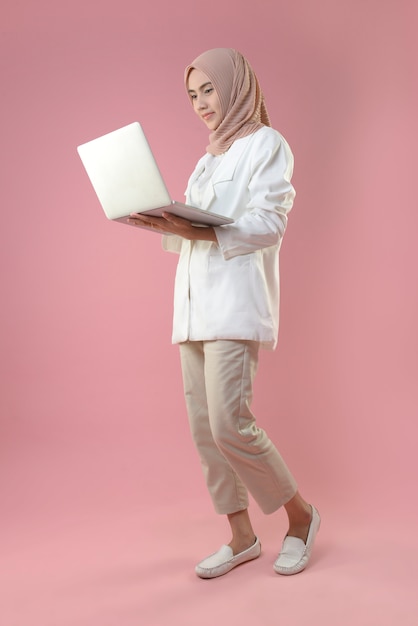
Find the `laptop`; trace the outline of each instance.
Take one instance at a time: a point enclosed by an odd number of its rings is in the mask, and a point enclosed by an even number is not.
[[[162,177],[143,130],[139,122],[135,122],[78,146],[77,150],[104,212],[108,219],[120,222],[127,223],[131,213],[143,213],[149,215],[161,216],[163,212],[170,212],[187,219],[200,226],[215,226],[234,222],[230,218],[172,200]]]

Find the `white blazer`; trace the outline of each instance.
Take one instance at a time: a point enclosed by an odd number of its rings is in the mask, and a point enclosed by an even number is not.
[[[251,135],[237,140],[223,157],[203,195],[201,208],[234,218],[234,223],[214,228],[219,244],[203,241],[190,241],[174,236],[163,236],[163,249],[180,253],[176,274],[174,296],[173,343],[198,340],[241,339],[258,341],[263,347],[272,349],[276,346],[279,322],[279,250],[287,222],[287,214],[292,207],[295,191],[290,181],[293,171],[293,155],[285,139],[276,131],[269,127],[264,127]],[[209,155],[205,155],[198,163],[190,178],[186,192],[186,202],[190,204],[190,192],[193,185],[203,171]]]

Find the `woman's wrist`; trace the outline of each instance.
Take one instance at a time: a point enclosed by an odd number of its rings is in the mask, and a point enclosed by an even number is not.
[[[217,239],[215,229],[212,227],[201,227],[197,226],[199,227],[194,227],[196,231],[196,235],[195,240],[199,240],[208,241],[216,243],[218,242]]]

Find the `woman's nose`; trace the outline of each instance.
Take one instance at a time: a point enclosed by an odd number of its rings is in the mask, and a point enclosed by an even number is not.
[[[206,107],[207,106],[204,97],[200,96],[199,96],[198,95],[196,105],[198,109],[202,109]]]

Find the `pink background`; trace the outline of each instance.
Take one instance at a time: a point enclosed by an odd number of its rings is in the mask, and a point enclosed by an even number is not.
[[[1,437],[0,488],[1,546],[0,623],[5,626],[104,626],[231,623],[276,624],[280,615],[297,625],[313,618],[314,623],[372,625],[415,624],[418,611],[414,559],[418,559],[416,479],[418,340],[416,150],[417,124],[417,4],[412,0],[282,0],[190,2],[79,1],[23,0],[1,6],[1,242],[0,429]],[[291,466],[305,497],[316,503],[324,519],[312,568],[291,580],[273,576],[271,566],[285,530],[284,516],[263,517],[251,506],[265,549],[264,557],[218,581],[202,582],[193,575],[193,564],[229,538],[225,524],[212,510],[187,429],[176,346],[171,346],[172,285],[176,258],[162,252],[158,236],[106,221],[76,154],[76,145],[137,119],[143,124],[172,194],[181,201],[188,175],[207,144],[207,132],[194,117],[183,90],[182,70],[199,52],[215,46],[233,46],[248,56],[262,84],[273,125],[285,135],[294,150],[297,197],[282,250],[281,332],[278,351],[263,354],[256,390],[255,411]]]

